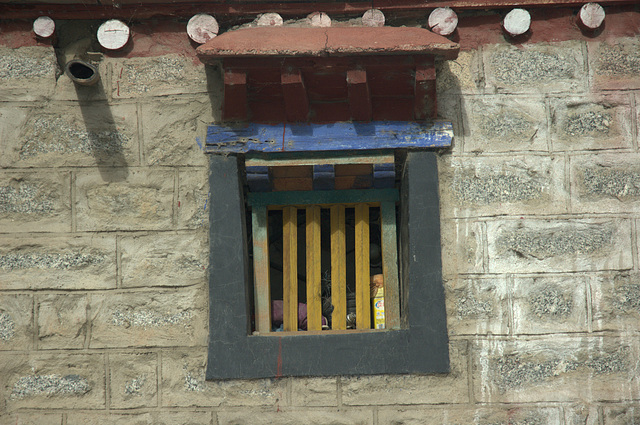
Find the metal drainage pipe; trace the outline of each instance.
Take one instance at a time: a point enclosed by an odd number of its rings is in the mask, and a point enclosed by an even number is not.
[[[93,65],[85,61],[77,59],[71,59],[65,66],[65,73],[75,84],[87,86],[93,85],[97,83],[100,77],[97,68]]]

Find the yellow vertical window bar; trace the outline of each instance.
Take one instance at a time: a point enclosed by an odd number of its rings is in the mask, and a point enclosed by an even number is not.
[[[283,331],[298,331],[298,326],[297,271],[297,209],[294,207],[284,207],[283,210]]]
[[[382,243],[384,247],[383,254],[383,263],[385,319],[386,329],[400,329],[400,311],[397,254],[396,223],[396,211],[394,202],[381,202],[381,228]]]
[[[321,285],[321,210],[319,206],[308,206],[306,209],[306,267],[307,301],[307,330],[322,330]]]
[[[356,272],[355,276],[356,280],[356,329],[370,329],[370,263],[369,218],[369,206],[366,204],[357,204],[355,207],[355,262]]]
[[[254,269],[254,282],[255,314],[256,330],[261,333],[266,333],[271,331],[271,301],[270,296],[269,263],[268,228],[268,216],[266,207],[252,207],[252,225],[253,247]]]
[[[346,264],[345,219],[345,205],[334,205],[330,207],[331,247],[331,298],[333,307],[332,318],[332,330],[342,330],[346,329]]]

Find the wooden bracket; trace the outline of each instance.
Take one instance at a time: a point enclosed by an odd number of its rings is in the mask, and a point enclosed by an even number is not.
[[[246,72],[233,69],[226,69],[224,72],[224,97],[223,120],[228,121],[243,121],[247,119],[247,79]]]
[[[433,63],[416,65],[415,74],[415,96],[414,119],[419,120],[434,118],[436,118],[437,114],[435,68]]]
[[[287,121],[292,122],[302,122],[307,121],[309,110],[309,102],[300,69],[287,69],[282,71],[281,78],[282,89],[284,97]]]
[[[356,69],[347,70],[348,97],[351,115],[353,120],[360,121],[372,121],[372,110],[371,97],[367,79],[366,70]]]

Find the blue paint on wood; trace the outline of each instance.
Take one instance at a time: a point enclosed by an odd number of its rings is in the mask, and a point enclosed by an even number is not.
[[[313,190],[333,190],[335,187],[335,170],[333,164],[322,164],[318,165],[313,165]]]
[[[386,163],[384,164],[374,164],[373,175],[374,180],[373,187],[377,189],[390,188],[395,187],[395,163]]]
[[[269,175],[269,167],[265,166],[247,166],[246,169],[247,184],[250,191],[255,192],[265,192],[271,190]]]
[[[242,127],[236,127],[212,125],[208,128],[206,147],[208,153],[236,153],[263,152],[267,153],[360,150],[372,150],[402,148],[426,148],[450,146],[453,136],[452,123],[443,121],[427,122],[403,122],[377,122],[365,123],[345,122],[329,124],[284,124],[270,125],[252,123]]]
[[[395,202],[399,200],[398,189],[371,189],[357,190],[316,191],[290,191],[258,193],[247,193],[247,203],[251,206],[299,205],[322,204],[335,204],[371,202],[381,202],[386,201]]]

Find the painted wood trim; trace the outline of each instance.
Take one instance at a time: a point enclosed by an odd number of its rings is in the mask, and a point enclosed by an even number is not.
[[[321,208],[318,206],[310,206],[306,208],[306,267],[307,301],[307,330],[312,331],[322,329],[322,312],[321,289]]]
[[[396,210],[395,203],[389,202],[381,202],[381,232],[382,240],[384,288],[385,320],[385,325],[386,329],[400,329],[400,305],[398,271],[397,238],[396,225]]]
[[[370,91],[368,83],[366,70],[360,69],[352,69],[347,71],[347,78],[349,105],[352,119],[358,121],[363,121],[367,122],[372,120],[372,107]]]
[[[418,120],[431,119],[437,117],[436,80],[435,66],[431,63],[416,65],[415,74],[414,101],[415,102],[414,111],[414,119]]]
[[[395,202],[400,198],[397,189],[369,189],[357,190],[353,190],[327,191],[298,191],[276,192],[260,192],[247,194],[247,203],[251,206],[273,206],[296,205],[323,204],[351,204],[384,201]]]
[[[223,120],[232,120],[243,121],[247,119],[248,108],[247,93],[247,72],[230,69],[224,70],[224,95]]]
[[[271,153],[294,152],[353,151],[405,148],[429,148],[450,146],[453,136],[453,128],[451,123],[446,121],[424,122],[408,122],[402,121],[382,122],[378,121],[369,123],[358,123],[348,122],[329,124],[302,124],[272,125],[252,123],[242,127],[234,127],[213,125],[209,126],[206,142],[206,150],[210,153],[237,153],[260,152]]]
[[[346,316],[347,312],[346,303],[346,249],[345,226],[345,205],[334,205],[330,209],[331,243],[331,297],[333,308],[331,329],[338,330],[342,330],[346,329]]]
[[[297,250],[297,209],[294,207],[285,207],[283,210],[283,327],[284,331],[298,331],[298,295]]]
[[[270,284],[270,266],[268,236],[268,219],[266,207],[254,207],[252,210],[252,230],[253,252],[254,284],[255,321],[256,329],[259,333],[266,333],[271,331],[271,307]]]
[[[388,154],[384,153],[373,154],[366,152],[351,152],[347,155],[343,152],[328,152],[318,155],[307,154],[301,157],[302,154],[280,154],[276,156],[270,154],[268,158],[264,158],[265,154],[247,154],[245,157],[245,164],[247,167],[252,166],[292,166],[315,165],[321,165],[329,163],[333,165],[340,164],[381,164],[394,162],[394,156],[392,152]],[[296,156],[293,158],[286,158],[291,155]]]
[[[283,70],[281,76],[281,82],[285,105],[285,109],[287,121],[292,122],[303,122],[307,120],[309,109],[309,102],[302,75],[300,69],[295,69],[291,70]]]
[[[369,206],[366,204],[358,204],[355,208],[355,245],[356,283],[356,329],[369,329],[371,326],[371,319],[370,315],[371,309],[370,286],[370,243],[369,230],[370,226],[369,217]]]

